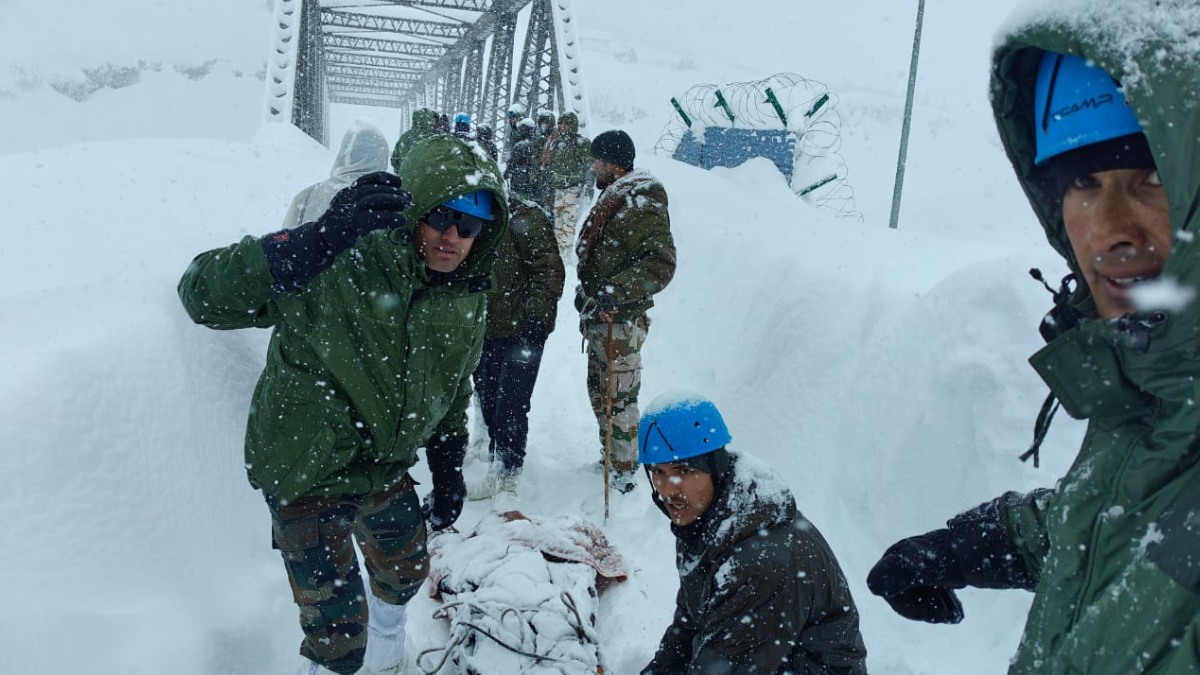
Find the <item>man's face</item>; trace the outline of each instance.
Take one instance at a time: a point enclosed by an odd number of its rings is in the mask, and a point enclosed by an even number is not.
[[[425,260],[428,268],[437,272],[448,273],[453,271],[466,259],[476,238],[460,238],[457,227],[452,226],[440,233],[422,219],[419,223],[414,234],[415,243]]]
[[[714,496],[714,485],[710,474],[682,463],[667,463],[648,466],[654,490],[666,508],[668,516],[675,525],[680,526],[690,525],[708,509]]]
[[[1086,283],[1094,299],[1100,319],[1114,319],[1134,310],[1129,293],[1136,284],[1159,277],[1169,255],[1172,234],[1166,193],[1156,171],[1144,169],[1117,169],[1081,176],[1071,181],[1064,195],[1062,210],[1068,237]]]
[[[593,157],[589,169],[595,178],[596,189],[603,190],[615,180],[615,176],[610,165],[602,160]]]

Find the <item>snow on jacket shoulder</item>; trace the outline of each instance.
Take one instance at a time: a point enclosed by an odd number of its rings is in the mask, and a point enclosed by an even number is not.
[[[674,620],[665,632],[655,659],[642,671],[644,675],[731,673],[822,675],[865,675],[865,649],[859,629],[858,613],[838,561],[819,531],[797,511],[793,496],[766,467],[731,452],[732,463],[708,511],[696,522],[684,528],[671,527],[677,538],[677,564],[681,579]]]
[[[676,250],[670,227],[667,193],[663,185],[647,172],[635,169],[604,189],[581,229],[577,246],[578,260],[577,270],[580,286],[575,302],[576,310],[582,310],[589,299],[603,291],[612,294],[618,306],[615,320],[628,321],[640,316],[654,305],[652,297],[670,284],[676,269]]]
[[[1193,519],[1200,510],[1200,455],[1196,440],[1200,422],[1200,307],[1193,301],[1174,308],[1140,311],[1118,320],[1099,320],[1086,285],[1082,283],[1069,302],[1084,319],[1077,326],[1061,326],[1056,337],[1030,360],[1072,417],[1088,420],[1088,428],[1075,462],[1049,495],[1006,496],[1008,528],[1038,586],[1019,648],[1009,674],[1170,675],[1200,672],[1200,532]],[[1034,165],[1033,82],[1043,50],[1080,55],[1093,61],[1119,81],[1149,140],[1168,199],[1175,238],[1161,283],[1194,292],[1200,285],[1200,256],[1194,235],[1200,225],[1200,47],[1194,32],[1200,24],[1200,5],[1186,0],[1132,0],[1122,3],[1069,0],[1028,13],[1009,30],[993,57],[992,101],[1003,145],[1051,244],[1077,273],[1056,196],[1038,181]]]

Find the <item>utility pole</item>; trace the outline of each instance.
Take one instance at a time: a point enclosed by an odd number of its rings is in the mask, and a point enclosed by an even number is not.
[[[912,54],[911,58],[907,93],[894,189],[889,228],[897,229],[907,153],[908,141],[911,124],[913,102],[917,77],[917,73],[925,0],[918,0],[918,7]]]

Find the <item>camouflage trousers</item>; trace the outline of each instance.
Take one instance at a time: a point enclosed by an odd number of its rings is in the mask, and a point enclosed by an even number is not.
[[[586,187],[581,185],[567,188],[559,188],[554,190],[553,203],[553,215],[555,236],[561,255],[565,261],[573,254],[575,246],[575,235],[580,207]]]
[[[284,505],[268,497],[272,519],[274,546],[280,551],[288,574],[305,637],[300,648],[301,655],[341,675],[349,675],[361,669],[367,641],[368,611],[364,585],[352,542],[356,539],[364,558],[370,582],[370,591],[382,602],[397,605],[406,603],[417,591],[429,572],[425,526],[412,480],[407,476],[387,491],[360,497],[305,497]]]
[[[643,315],[630,322],[617,322],[613,323],[612,369],[609,373],[607,347],[608,323],[589,320],[582,323],[588,361],[587,385],[590,402],[599,426],[600,446],[603,450],[608,428],[608,415],[606,409],[606,394],[610,375],[612,379],[612,398],[611,421],[612,425],[611,454],[614,468],[626,470],[637,467],[637,429],[640,415],[637,401],[640,390],[642,361],[640,352],[648,332],[648,319]]]

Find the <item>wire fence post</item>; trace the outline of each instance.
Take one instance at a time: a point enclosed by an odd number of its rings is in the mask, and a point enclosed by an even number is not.
[[[902,131],[889,227],[893,229],[897,229],[906,162],[908,141],[911,124],[913,102],[917,77],[917,73],[925,0],[918,0],[918,7],[912,55],[911,59]]]

